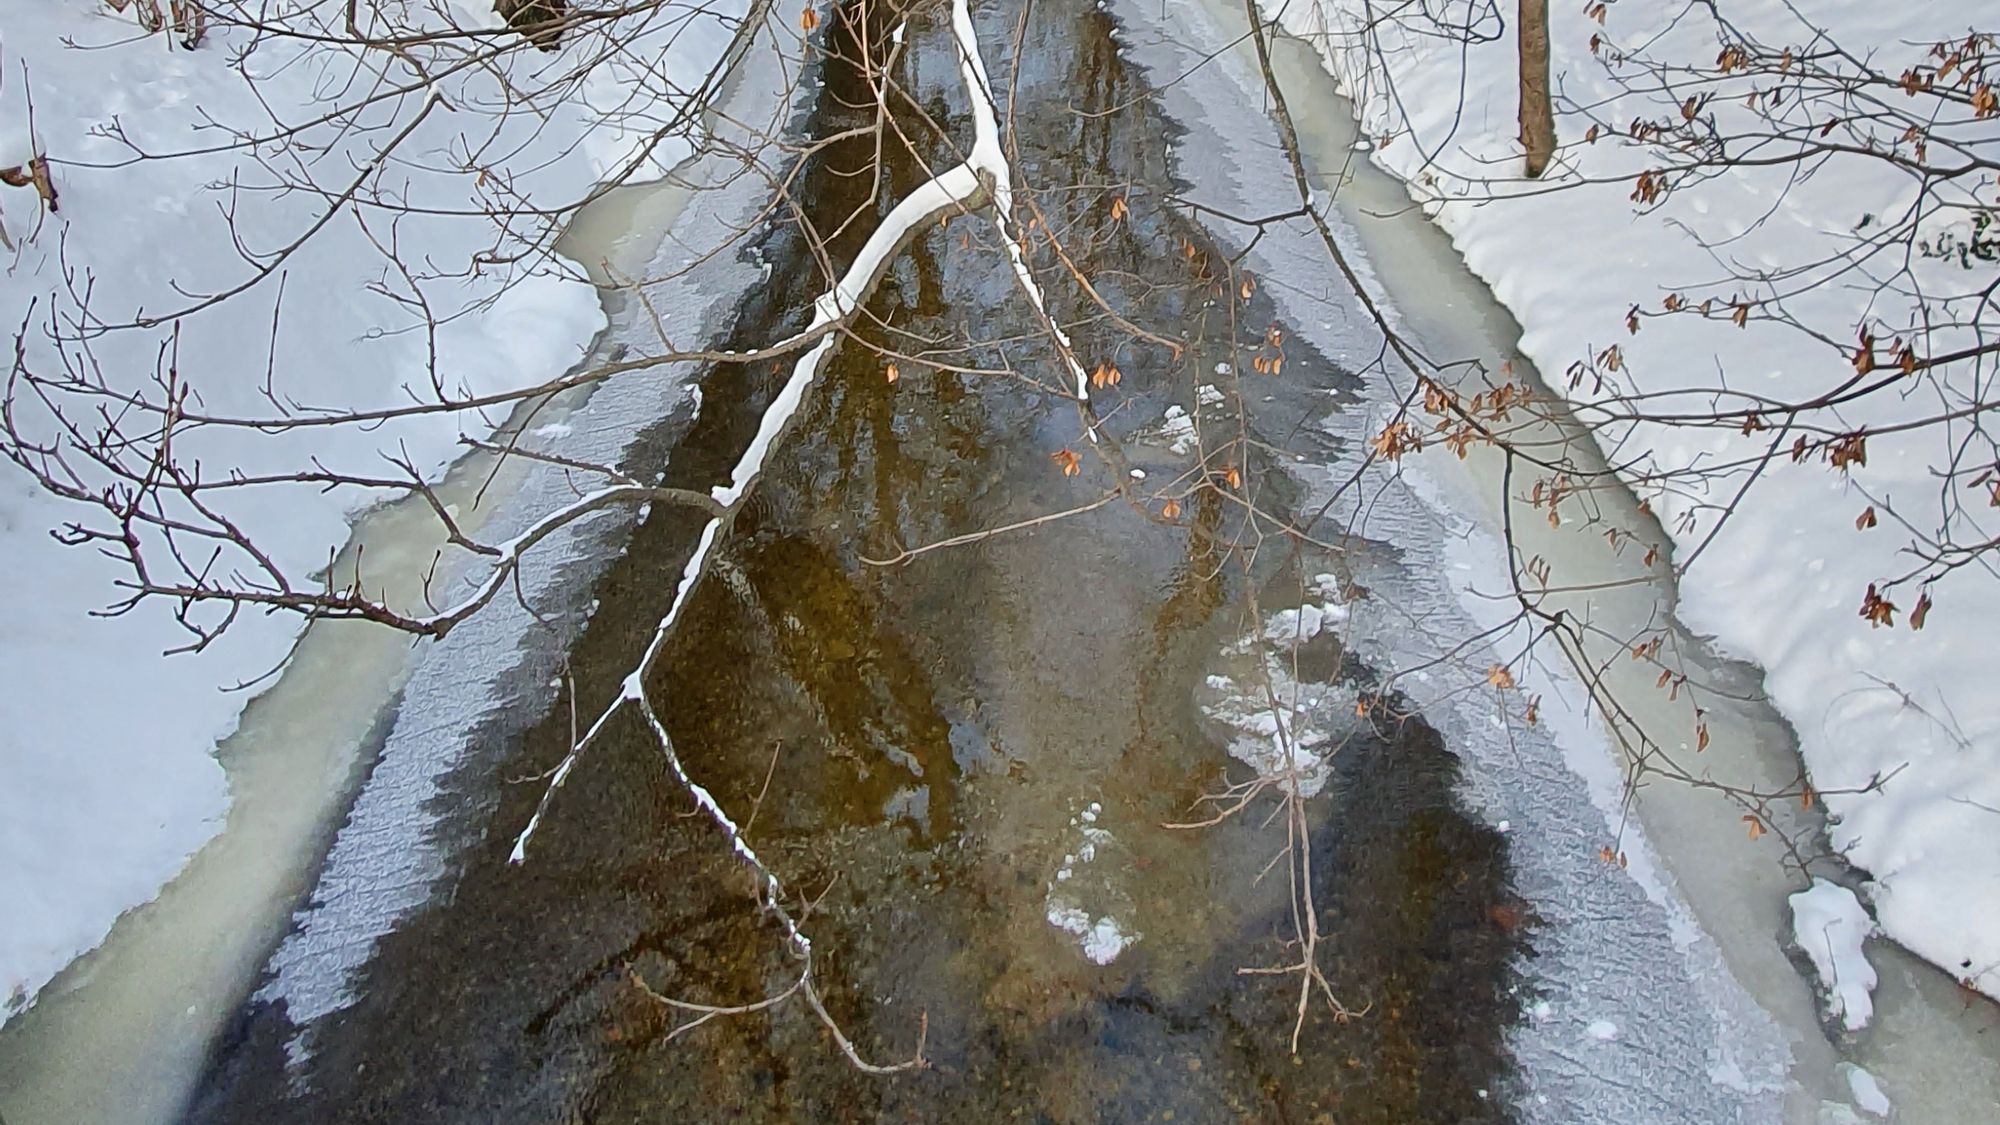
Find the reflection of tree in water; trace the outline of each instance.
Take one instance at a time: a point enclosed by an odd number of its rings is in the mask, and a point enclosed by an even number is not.
[[[856,328],[859,341],[840,348],[829,362],[821,408],[826,414],[822,427],[799,440],[777,503],[799,505],[811,514],[803,516],[845,544],[867,551],[884,551],[886,545],[926,541],[963,529],[972,501],[991,476],[990,451],[1004,443],[1005,435],[993,432],[981,393],[989,389],[960,375],[901,360],[901,380],[890,384],[878,347],[911,353],[919,342],[960,338],[967,325],[948,318],[946,266],[937,250],[948,238],[936,231],[912,244],[868,305],[869,318]],[[942,360],[961,364],[975,358],[955,345]],[[976,266],[998,268],[984,257]]]
[[[792,968],[682,791],[661,780],[657,752],[636,728],[607,742],[562,798],[537,862],[517,872],[489,859],[455,888],[453,900],[391,940],[430,986],[449,981],[469,992],[442,1044],[390,1038],[427,1059],[466,1054],[456,1070],[410,1064],[393,1102],[411,1107],[467,1074],[508,1089],[541,1067],[551,1096],[596,1121],[707,1120],[1124,1121],[1178,1107],[1181,1119],[1420,1121],[1491,1118],[1473,1092],[1495,1079],[1505,936],[1482,926],[1486,897],[1504,873],[1497,846],[1451,810],[1451,760],[1434,744],[1400,736],[1344,761],[1323,846],[1328,973],[1372,1014],[1342,1027],[1314,1019],[1298,1063],[1284,1052],[1291,990],[1236,976],[1238,967],[1275,959],[1284,918],[1242,918],[1177,974],[1195,982],[1168,999],[1147,945],[1106,976],[1080,960],[1059,972],[1025,971],[1048,996],[996,1012],[1013,946],[990,931],[1018,901],[1039,902],[1045,873],[996,862],[973,832],[987,800],[1057,803],[1067,796],[1006,777],[960,778],[939,697],[960,685],[925,645],[955,643],[949,612],[982,555],[946,551],[902,572],[866,568],[852,554],[939,540],[1047,500],[1044,437],[1074,423],[1067,404],[1005,380],[910,368],[891,386],[879,355],[851,339],[839,346],[807,415],[690,604],[652,690],[690,772],[742,821],[763,791],[751,837],[797,894],[827,896],[807,917],[829,1006],[870,1056],[897,1057],[910,1048],[919,1013],[884,1001],[932,983],[935,1069],[886,1081],[854,1072],[795,1009],[718,1021],[670,1043],[667,1017],[629,985],[628,965],[666,993],[736,1003],[783,989]],[[1226,335],[1175,252],[1185,226],[1136,191],[1129,219],[1114,220],[1103,202],[1123,184],[1166,185],[1160,130],[1108,34],[1109,18],[1080,4],[1041,5],[1030,25],[1017,142],[1051,223],[1112,304],[1148,328]],[[1100,549],[1161,583],[1142,592],[1151,649],[1099,679],[1138,719],[1119,782],[1164,805],[1218,757],[1188,725],[1190,662],[1230,595],[1225,550],[1238,511],[1206,489],[1189,497],[1182,527],[1142,525],[1124,508],[1102,510]],[[951,346],[1023,332],[1027,319],[982,217],[925,234],[904,251],[856,329],[862,340],[903,351],[952,347],[951,362],[997,367],[1001,348]],[[797,195],[822,225],[867,210],[834,244],[837,262],[917,175],[894,143],[883,183],[866,173],[874,143],[859,137],[812,158]],[[773,381],[770,364],[718,366],[703,382],[710,407],[670,465],[670,481],[704,489],[725,474]],[[609,580],[591,631],[615,675],[638,643],[621,617],[653,621],[667,553],[644,531]],[[800,309],[820,280],[796,233],[770,239],[778,269],[738,333],[748,343]],[[1086,320],[1076,337],[1089,366],[1125,339],[1082,301],[1044,248],[1035,258],[1059,316]],[[1170,376],[1197,369],[1198,345],[1178,364],[1161,347],[1129,359],[1119,400],[1157,409]],[[872,100],[851,67],[827,66],[821,135],[872,121]],[[953,66],[936,28],[914,25],[903,82]],[[927,791],[926,837],[914,842],[884,810],[913,789]],[[1044,343],[1009,345],[1003,357],[1033,375],[1049,370]],[[379,1080],[371,1069],[315,1071],[345,1094]],[[381,1029],[404,1017],[387,990],[360,1012]],[[517,992],[533,1020],[477,1025]],[[905,133],[935,146],[935,130],[910,123]]]
[[[927,826],[932,838],[945,838],[954,830],[957,775],[949,740],[949,725],[936,710],[934,682],[883,616],[877,601],[858,587],[834,554],[798,535],[746,529],[732,599],[712,598],[704,620],[689,619],[691,631],[679,674],[700,676],[733,649],[745,662],[729,687],[760,701],[781,695],[778,685],[760,685],[758,681],[778,672],[809,706],[818,730],[791,747],[784,775],[788,787],[771,800],[812,804],[806,822],[876,823],[897,796],[922,789],[928,807]],[[770,707],[753,701],[740,714],[742,727],[720,744],[735,747],[740,769],[745,748],[785,741],[756,729],[769,721]],[[684,729],[701,721],[690,715],[673,723]]]
[[[1110,33],[1116,24],[1106,12],[1090,10],[1069,21],[1050,20],[1031,23],[1020,60],[1022,90],[1061,89],[1063,97],[1024,97],[1016,112],[1016,139],[1025,166],[1034,172],[1022,186],[1052,230],[1032,232],[1033,260],[1049,277],[1066,279],[1052,288],[1052,304],[1069,322],[1086,369],[1108,360],[1145,386],[1181,366],[1163,345],[1135,340],[1067,278],[1071,264],[1088,279],[1107,305],[1134,323],[1169,334],[1181,321],[1181,275],[1158,251],[1171,242],[1172,219],[1157,206],[1157,197],[1145,188],[1170,183],[1158,135],[1131,126],[1144,112],[1145,86],[1127,65]],[[1060,241],[1068,263],[1041,247],[1050,232]]]

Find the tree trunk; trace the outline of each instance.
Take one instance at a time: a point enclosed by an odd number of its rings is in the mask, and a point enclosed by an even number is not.
[[[1548,17],[1548,0],[1519,0],[1517,28],[1520,65],[1519,110],[1520,138],[1526,153],[1526,175],[1531,178],[1539,177],[1550,162],[1556,144],[1551,93]]]

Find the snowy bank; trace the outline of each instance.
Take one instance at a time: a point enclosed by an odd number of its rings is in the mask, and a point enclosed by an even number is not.
[[[1328,69],[1360,108],[1376,162],[1403,179],[1524,328],[1521,350],[1552,376],[1617,344],[1623,360],[1603,386],[1588,378],[1567,391],[1581,407],[1619,390],[1683,394],[1691,405],[1728,386],[1783,400],[1805,400],[1853,372],[1827,371],[1826,356],[1775,325],[1667,316],[1628,334],[1627,312],[1727,275],[1708,246],[1727,240],[1731,261],[1770,270],[1850,247],[1855,228],[1909,204],[1909,182],[1872,159],[1830,160],[1803,179],[1784,167],[1728,171],[1643,210],[1631,197],[1648,155],[1635,144],[1581,144],[1594,115],[1621,122],[1673,110],[1625,90],[1592,43],[1644,44],[1647,58],[1713,67],[1722,38],[1702,6],[1552,4],[1551,45],[1560,150],[1546,186],[1517,180],[1516,61],[1511,5],[1427,4],[1428,16],[1465,17],[1485,38],[1468,44],[1440,34],[1424,13],[1354,0],[1263,0],[1264,12],[1317,46]],[[1884,932],[1959,978],[1997,997],[2000,993],[2000,791],[2000,700],[1980,682],[1983,631],[2000,618],[2000,586],[1974,565],[1928,587],[1939,609],[1917,633],[1900,617],[1883,629],[1857,615],[1865,588],[1908,570],[1904,535],[1860,530],[1856,515],[1887,498],[1911,503],[1939,491],[1933,471],[1945,444],[1934,434],[1870,439],[1866,462],[1836,472],[1818,458],[1775,457],[1719,529],[1713,507],[1732,501],[1741,474],[1712,490],[1639,488],[1678,547],[1682,620],[1730,652],[1763,666],[1770,699],[1796,727],[1810,775],[1830,814],[1833,845],[1872,876],[1871,896]],[[1971,5],[1900,5],[1834,0],[1812,6],[1812,17],[1838,44],[1882,53],[1890,73],[1923,58],[1926,43],[1965,34]],[[1756,454],[1767,436],[1641,423],[1618,437],[1635,479]],[[1799,297],[1797,308],[1816,323],[1906,322],[1898,295],[1839,285]],[[1743,0],[1727,8],[1737,30],[1768,44],[1803,43],[1815,34],[1783,0]],[[1841,408],[1846,426],[1880,428],[1936,408],[1911,397],[1879,396]],[[1923,260],[1912,271],[1990,269],[1990,263]]]
[[[568,211],[610,173],[670,165],[689,153],[699,121],[677,115],[728,46],[746,4],[728,0],[706,8],[645,8],[548,52],[500,49],[514,33],[483,34],[489,56],[479,65],[433,64],[430,82],[416,81],[388,51],[356,51],[232,24],[231,14],[287,20],[287,29],[343,39],[344,11],[220,5],[193,51],[135,28],[132,14],[77,4],[34,5],[11,20],[0,53],[0,167],[45,155],[59,208],[47,211],[33,189],[0,188],[0,217],[10,241],[0,301],[22,334],[22,365],[44,373],[86,364],[118,392],[158,394],[162,354],[205,413],[253,418],[378,408],[534,387],[576,363],[604,322],[597,294],[578,269],[541,251]],[[246,613],[199,656],[162,657],[191,639],[167,606],[147,601],[119,617],[91,616],[122,596],[118,562],[54,542],[49,531],[83,516],[12,470],[0,478],[0,551],[8,560],[16,594],[0,606],[0,917],[0,1022],[22,1009],[61,967],[101,941],[121,912],[149,900],[221,826],[229,788],[213,753],[252,693],[225,689],[257,680],[284,662],[302,624],[297,616]],[[277,431],[191,426],[174,437],[181,457],[252,476],[312,468],[381,478],[394,456],[433,476],[505,415],[442,409],[369,427],[326,425]],[[324,568],[356,512],[392,493],[279,486],[234,491],[219,507],[296,577]],[[407,20],[499,31],[490,7],[468,0],[403,14]],[[21,428],[51,434],[55,416],[23,399]],[[500,227],[487,212],[524,203],[551,211]],[[88,354],[74,338],[87,320],[163,323],[88,333]]]

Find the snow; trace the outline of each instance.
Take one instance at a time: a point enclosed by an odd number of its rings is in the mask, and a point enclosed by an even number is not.
[[[1316,604],[1307,602],[1294,609],[1282,610],[1272,616],[1265,624],[1264,638],[1271,641],[1294,640],[1301,643],[1316,636],[1327,626],[1339,624],[1347,619],[1346,607],[1335,604]]]
[[[1862,947],[1875,928],[1862,905],[1850,889],[1816,878],[1810,888],[1790,896],[1794,944],[1810,958],[1820,982],[1827,1013],[1852,1033],[1866,1027],[1873,1015],[1871,995],[1878,978]]]
[[[1133,904],[1116,881],[1124,864],[1101,864],[1105,856],[1122,852],[1122,845],[1110,831],[1097,825],[1104,806],[1093,800],[1070,819],[1069,828],[1076,842],[1072,851],[1064,855],[1045,894],[1045,918],[1051,926],[1077,940],[1078,948],[1089,961],[1100,966],[1109,964],[1144,935],[1130,930],[1114,916],[1118,912],[1129,912]]]
[[[1161,422],[1155,427],[1154,437],[1176,455],[1185,455],[1194,451],[1200,442],[1195,414],[1175,402],[1166,407]],[[1212,383],[1203,383],[1196,388],[1197,413],[1205,409],[1211,413],[1222,408],[1226,401],[1223,392]],[[1226,371],[1228,364],[1217,364],[1218,371]]]
[[[1198,443],[1198,437],[1193,419],[1185,409],[1178,404],[1171,404],[1166,408],[1163,420],[1158,429],[1158,437],[1174,454],[1185,455],[1193,451]]]
[[[596,292],[565,264],[532,254],[509,266],[487,260],[519,244],[478,212],[503,192],[554,207],[578,201],[678,106],[632,104],[634,74],[657,77],[666,35],[693,79],[724,52],[731,31],[712,14],[651,24],[631,55],[595,67],[561,98],[496,117],[505,89],[534,89],[590,43],[556,53],[519,52],[382,95],[354,120],[307,127],[299,144],[266,143],[133,165],[109,128],[154,153],[216,144],[219,126],[261,136],[325,110],[329,90],[370,87],[387,54],[361,58],[294,39],[253,36],[216,18],[194,52],[136,33],[130,16],[81,4],[31,5],[12,16],[0,55],[0,153],[8,164],[37,150],[50,156],[61,212],[45,215],[32,192],[0,187],[0,217],[15,247],[0,278],[0,304],[26,332],[26,364],[50,372],[61,360],[41,328],[78,310],[63,277],[89,278],[91,308],[110,322],[167,316],[254,280],[238,297],[180,319],[176,364],[210,414],[271,417],[281,401],[316,408],[389,408],[434,385],[450,395],[491,394],[552,379],[577,360],[604,322]],[[283,664],[301,625],[292,615],[246,615],[199,658],[160,656],[188,639],[163,606],[145,605],[115,620],[89,616],[116,597],[114,562],[52,541],[47,531],[78,516],[13,472],[0,479],[0,546],[20,595],[0,604],[0,777],[0,1021],[19,1010],[71,959],[98,944],[121,912],[149,900],[221,826],[230,793],[213,751],[252,694],[224,691]],[[402,453],[434,475],[499,418],[441,410],[374,428],[319,426],[282,432],[182,430],[181,455],[249,473],[295,471],[313,457],[335,470],[381,475],[383,455]],[[222,507],[296,577],[311,575],[346,538],[350,518],[383,495],[282,487],[236,496]],[[381,190],[441,213],[397,219],[360,196],[263,281],[233,243],[226,208],[247,251],[268,256],[315,226],[325,194],[273,190],[279,175],[336,192],[377,158],[376,146],[405,126],[413,132],[378,168]],[[91,355],[116,387],[147,390],[165,330],[129,329],[96,336]],[[686,130],[666,133],[647,159],[672,164],[691,150]],[[428,339],[407,303],[415,287],[443,323]],[[391,240],[404,259],[435,275],[407,281],[383,257]],[[482,26],[495,19],[487,6],[468,0],[453,12]],[[340,6],[315,6],[286,18],[341,20]],[[50,419],[24,405],[23,427],[46,434]]]
[[[1696,239],[1734,238],[1728,252],[1751,266],[1806,262],[1836,250],[1865,214],[1884,215],[1906,201],[1907,183],[1868,160],[1833,160],[1796,183],[1784,168],[1737,170],[1670,197],[1664,206],[1641,215],[1628,196],[1644,156],[1621,144],[1577,145],[1588,124],[1563,106],[1589,105],[1619,122],[1664,108],[1627,102],[1588,43],[1600,31],[1617,43],[1644,43],[1649,57],[1713,65],[1718,37],[1704,5],[1612,4],[1601,29],[1578,3],[1551,5],[1550,20],[1561,151],[1553,177],[1582,181],[1555,193],[1506,181],[1503,170],[1518,166],[1512,34],[1469,46],[1413,28],[1416,18],[1375,22],[1372,30],[1392,61],[1389,83],[1360,47],[1368,0],[1266,0],[1265,11],[1316,45],[1328,69],[1360,107],[1374,162],[1403,178],[1524,330],[1520,348],[1544,372],[1561,372],[1614,341],[1623,349],[1626,387],[1697,394],[1730,384],[1781,398],[1803,398],[1826,383],[1824,360],[1783,330],[1753,321],[1745,330],[1686,318],[1655,319],[1628,336],[1626,310],[1716,278],[1719,266]],[[1926,630],[1873,628],[1856,614],[1865,587],[1908,568],[1894,533],[1857,533],[1853,519],[1875,496],[1913,501],[1938,489],[1931,475],[1938,440],[1876,438],[1849,475],[1779,457],[1718,532],[1702,506],[1729,497],[1674,493],[1647,495],[1684,556],[1706,543],[1680,577],[1679,615],[1689,627],[1766,669],[1769,697],[1796,728],[1805,761],[1830,817],[1833,846],[1872,877],[1870,892],[1883,932],[1992,996],[2000,990],[2000,800],[2000,698],[1983,683],[1984,632],[2000,617],[2000,587],[1973,566],[1937,582]],[[1922,53],[1919,44],[1964,34],[1971,5],[1826,0],[1809,6],[1812,19],[1839,43],[1882,52],[1892,70]],[[1737,433],[1642,426],[1623,440],[1626,451],[1645,450],[1633,470],[1675,471],[1747,450]],[[1868,315],[1901,324],[1911,311],[1898,296],[1833,285],[1796,305],[1801,314],[1837,329]],[[1764,43],[1801,43],[1811,35],[1785,0],[1740,0],[1727,6],[1731,24]],[[1844,407],[1845,424],[1875,427],[1927,408],[1918,397]],[[1942,263],[1920,260],[1913,268],[1933,283]],[[1589,379],[1569,394],[1583,405],[1595,391]],[[1877,792],[1842,792],[1885,780]]]
[[[1228,644],[1219,655],[1229,671],[1206,676],[1197,698],[1202,715],[1220,726],[1230,755],[1250,768],[1255,779],[1310,798],[1321,792],[1332,777],[1326,760],[1355,725],[1361,702],[1352,684],[1300,684],[1294,675],[1299,650],[1325,630],[1347,621],[1348,607],[1334,602],[1307,602],[1271,613],[1256,632]]]
[[[1097,965],[1109,965],[1139,936],[1125,933],[1116,919],[1107,916],[1092,920],[1087,913],[1077,908],[1051,905],[1046,916],[1051,925],[1078,938],[1080,947],[1088,960]]]
[[[1866,1112],[1878,1117],[1888,1117],[1892,1111],[1893,1105],[1876,1080],[1868,1071],[1854,1064],[1844,1064],[1842,1068],[1846,1074],[1854,1104]]]

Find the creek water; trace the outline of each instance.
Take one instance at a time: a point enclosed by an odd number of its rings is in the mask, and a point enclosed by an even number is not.
[[[1347,725],[1326,791],[1307,805],[1324,969],[1358,1019],[1310,1003],[1295,1055],[1296,977],[1241,974],[1297,958],[1284,864],[1261,878],[1288,839],[1265,805],[1210,829],[1172,829],[1229,771],[1225,732],[1197,706],[1197,691],[1241,662],[1230,650],[1263,625],[1252,604],[1297,605],[1307,582],[1340,562],[1274,548],[1242,565],[1229,552],[1243,521],[1210,491],[1173,522],[1122,504],[883,568],[865,558],[1086,503],[1107,487],[1101,468],[1067,478],[1049,455],[1082,444],[1075,408],[1031,381],[1057,369],[984,223],[960,218],[913,241],[871,299],[863,340],[920,354],[893,384],[869,347],[840,347],[807,414],[693,601],[652,690],[689,770],[741,818],[756,808],[750,839],[813,904],[807,920],[829,1006],[861,1049],[878,1060],[911,1054],[923,1034],[929,1068],[888,1081],[849,1068],[800,1004],[707,1024],[685,1036],[637,984],[704,1002],[739,1003],[781,986],[790,962],[711,825],[696,816],[640,724],[619,725],[576,769],[520,867],[506,855],[572,733],[568,701],[443,784],[458,841],[444,890],[376,941],[344,1004],[300,1029],[281,992],[248,1006],[219,1053],[195,1119],[661,1120],[777,1119],[1312,1120],[1499,1119],[1521,944],[1502,834],[1459,807],[1457,762],[1421,721]],[[1110,184],[1166,184],[1170,124],[1149,108],[1101,10],[1039,4],[1016,55],[1009,7],[979,13],[1027,177],[1056,186],[1039,200],[1113,306],[1186,347],[1135,346],[1072,299],[1056,301],[1085,355],[1115,355],[1123,376],[1106,431],[1142,473],[1176,471],[1154,423],[1234,350],[1219,258],[1203,229],[1135,192],[1129,216],[1110,215]],[[944,134],[910,111],[897,122],[919,151],[888,154],[874,178],[872,137],[830,146],[804,168],[797,195],[823,229],[852,213],[880,215],[961,143],[969,110],[943,21],[917,20],[897,77]],[[597,609],[566,657],[579,715],[608,701],[665,607],[696,524],[682,513],[656,509],[596,587]],[[700,377],[704,410],[685,434],[635,452],[633,467],[662,463],[668,482],[706,488],[735,460],[779,374],[762,364],[717,366]],[[775,225],[755,247],[771,279],[743,303],[723,346],[755,346],[797,326],[821,283],[795,230]],[[808,132],[824,136],[873,120],[859,69],[830,59]],[[1363,675],[1330,639],[1299,649],[1294,667],[1314,700]],[[1352,380],[1320,363],[1287,381],[1292,406]],[[826,248],[836,264],[855,252],[870,223],[855,222]],[[1296,490],[1270,473],[1259,502],[1282,511]],[[1013,368],[1020,379],[953,373],[952,367]]]
[[[577,767],[519,866],[506,858],[575,729],[615,696],[667,604],[699,524],[680,510],[597,524],[524,586],[551,629],[496,603],[499,624],[425,651],[394,709],[329,766],[360,789],[309,892],[326,812],[299,821],[268,913],[299,911],[257,978],[275,923],[249,924],[221,984],[189,998],[201,1020],[165,1035],[200,1074],[189,1121],[910,1120],[1160,1121],[1812,1120],[1837,1103],[1844,1059],[1916,1080],[1881,1047],[1828,1042],[1773,936],[1784,877],[1693,841],[1715,829],[1706,811],[1648,800],[1657,852],[1632,835],[1630,872],[1595,857],[1620,831],[1616,767],[1580,717],[1561,733],[1513,730],[1436,669],[1485,667],[1483,651],[1438,653],[1479,630],[1464,604],[1494,512],[1489,467],[1380,481],[1309,528],[1304,518],[1338,496],[1382,398],[1363,372],[1376,345],[1303,224],[1196,220],[1188,202],[1248,218],[1297,206],[1227,8],[1045,0],[975,13],[1025,187],[1107,305],[1177,348],[1135,340],[1080,295],[1044,245],[1031,258],[1088,366],[1106,357],[1123,375],[1098,401],[1115,470],[1093,459],[1051,352],[981,217],[960,216],[900,252],[698,591],[649,690],[690,772],[729,809],[806,909],[828,1009],[873,1062],[925,1051],[929,1067],[886,1079],[856,1072],[797,1001],[687,1030],[645,991],[735,1005],[783,990],[796,968],[739,866],[636,722],[620,721]],[[599,283],[728,244],[697,272],[651,285],[647,310],[617,297],[601,352],[646,345],[656,313],[675,338],[754,348],[802,326],[825,277],[793,224],[762,219],[749,176],[693,168],[660,192],[611,198],[571,235],[586,262],[626,243]],[[1340,222],[1413,329],[1452,353],[1507,357],[1518,333],[1430,228],[1398,202],[1392,185],[1352,169],[1352,123],[1301,45],[1278,46],[1318,191],[1349,191]],[[967,143],[969,106],[943,11],[925,10],[897,37],[879,10],[864,36],[909,100],[890,107],[912,149],[857,133],[806,160],[794,192],[837,268],[895,202]],[[769,362],[671,370],[650,388],[613,384],[569,415],[590,455],[694,489],[723,480],[784,373]],[[813,138],[874,123],[856,27],[838,18],[794,98],[787,66],[765,60],[753,101]],[[1270,796],[1207,828],[1201,798],[1245,777],[1267,712],[1330,757],[1303,812],[1308,869],[1286,861],[1287,824]],[[1308,881],[1322,934],[1317,960],[1352,1019],[1308,1002],[1294,1052],[1298,977],[1247,973],[1298,959],[1292,872]],[[1723,748],[1765,773],[1786,768],[1782,728],[1747,712]],[[1126,484],[1135,498],[882,567],[899,550],[1081,507]],[[1912,1010],[1945,1058],[1978,1061],[1973,1028],[1926,995]],[[10,1122],[171,1119],[189,1081],[120,1116],[1,1107]],[[96,1069],[159,1043],[100,1006]],[[1288,341],[1281,372],[1249,374],[1273,327]],[[1622,611],[1653,620],[1665,607],[1651,586]],[[208,910],[176,942],[226,927]],[[892,382],[877,347],[905,353]],[[1083,451],[1073,478],[1050,456]]]

